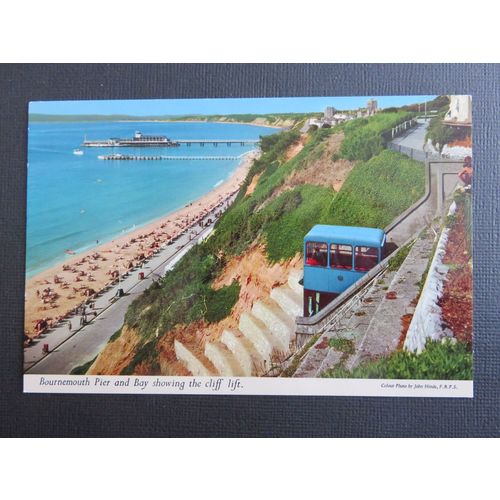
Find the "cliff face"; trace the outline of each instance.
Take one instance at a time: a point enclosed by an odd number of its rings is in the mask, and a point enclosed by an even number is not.
[[[299,120],[291,118],[283,118],[271,116],[269,117],[264,116],[260,117],[256,117],[250,120],[241,121],[241,119],[229,116],[219,116],[215,117],[207,117],[203,119],[202,117],[187,117],[182,120],[185,121],[203,121],[210,122],[233,123],[239,123],[252,125],[276,127],[279,128],[289,128],[295,126]]]
[[[340,146],[344,137],[343,133],[336,133],[327,138],[322,145],[304,164],[302,168],[293,171],[280,188],[274,192],[272,198],[276,198],[282,193],[304,184],[308,184],[320,186],[331,187],[335,192],[339,191],[353,167],[355,162],[344,159],[339,157]],[[289,148],[298,154],[304,146],[304,142],[299,142],[300,149],[295,145],[295,149]]]
[[[240,292],[239,297],[229,316],[216,323],[210,323],[199,321],[184,325],[178,325],[170,331],[159,335],[156,344],[160,374],[165,375],[186,375],[187,371],[182,364],[178,362],[175,355],[173,342],[175,338],[180,341],[194,353],[202,354],[207,341],[213,342],[218,339],[224,330],[237,328],[241,313],[250,310],[253,303],[268,296],[272,289],[286,282],[291,271],[302,269],[302,259],[300,253],[286,262],[271,264],[267,261],[264,244],[256,243],[243,254],[234,258],[228,263],[223,272],[213,283],[214,290],[230,284],[236,279],[240,284]],[[130,365],[141,343],[140,335],[133,329],[125,326],[120,336],[105,347],[89,370],[88,374],[117,374]],[[143,361],[134,368],[134,373],[138,375],[150,375],[154,370],[150,363]],[[209,370],[213,371],[213,366],[206,366]]]

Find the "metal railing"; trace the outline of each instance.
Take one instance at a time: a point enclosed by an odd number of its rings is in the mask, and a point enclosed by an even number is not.
[[[387,148],[394,151],[404,154],[412,159],[424,162],[428,160],[462,160],[464,157],[464,155],[446,155],[439,153],[433,153],[401,145],[390,142],[387,144]]]

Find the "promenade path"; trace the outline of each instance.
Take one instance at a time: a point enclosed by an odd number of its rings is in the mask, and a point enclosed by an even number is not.
[[[406,133],[392,140],[391,143],[395,145],[398,145],[420,151],[424,151],[425,137],[429,123],[428,120],[418,119],[418,125],[410,130]]]
[[[172,245],[164,247],[159,253],[97,298],[93,309],[86,307],[88,323],[80,327],[81,314],[74,316],[69,320],[72,326],[71,331],[66,320],[55,328],[37,338],[32,345],[24,349],[24,372],[31,374],[69,374],[72,369],[93,359],[105,346],[110,338],[123,324],[125,314],[130,304],[156,280],[164,274],[166,268],[170,268],[193,246],[209,235],[216,220],[215,212],[226,209],[234,200],[237,194],[233,194],[205,216],[202,222],[207,223],[208,219],[212,219],[213,223],[202,229],[195,225],[196,235],[190,240],[191,229]],[[125,296],[116,298],[118,288],[123,288]],[[43,346],[49,344],[49,354],[43,353]],[[144,272],[145,279],[139,280],[139,272]],[[93,319],[94,310],[98,315]]]
[[[392,229],[388,235],[388,240],[400,245],[410,238],[421,228],[430,224],[437,212],[441,207],[440,196],[449,196],[458,182],[456,175],[447,175],[460,172],[460,163],[449,162],[445,159],[440,163],[441,156],[429,151],[425,141],[425,137],[429,124],[429,120],[417,119],[418,125],[403,135],[390,141],[389,147],[396,150],[401,145],[401,152],[423,162],[426,152],[431,161],[430,176],[429,182],[430,194],[427,200],[416,210],[410,214],[397,226]],[[443,171],[447,174],[442,175]]]

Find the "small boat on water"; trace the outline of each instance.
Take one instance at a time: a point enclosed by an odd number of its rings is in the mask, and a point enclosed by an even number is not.
[[[71,255],[75,255],[76,253],[75,251],[68,249],[64,251],[66,252],[64,253]]]
[[[83,150],[79,149],[74,149],[73,152],[74,155],[82,155],[84,154]]]

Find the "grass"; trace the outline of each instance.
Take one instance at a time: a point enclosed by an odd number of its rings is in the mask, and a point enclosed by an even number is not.
[[[378,113],[371,117],[346,122],[340,126],[344,132],[345,136],[341,146],[340,152],[343,157],[350,160],[359,160],[366,161],[380,153],[385,147],[386,142],[389,138],[391,129],[397,125],[412,118],[414,113],[402,111],[388,113]]]
[[[230,312],[235,303],[236,303],[239,296],[240,286],[239,282],[234,281],[231,285],[222,288],[212,293],[208,294],[206,305],[205,319],[210,323],[219,321],[226,317]]]
[[[324,332],[319,332],[311,337],[311,338],[301,349],[293,358],[293,359],[289,366],[284,369],[280,375],[280,377],[293,377],[293,376],[300,364],[304,356],[309,350],[316,342],[322,334]]]
[[[399,249],[399,251],[389,260],[388,269],[390,271],[398,271],[401,266],[407,257],[412,247],[414,242],[410,242]]]
[[[246,123],[250,123],[257,119],[264,119],[266,124],[271,125],[280,120],[290,120],[295,122],[307,119],[307,118],[320,117],[323,113],[279,113],[277,114],[240,114],[218,115],[195,115],[179,116],[171,118],[173,120],[195,120],[222,121],[220,120]]]
[[[410,159],[403,155],[389,150],[385,150],[368,161],[357,164],[353,169],[338,194],[332,201],[329,211],[323,222],[327,224],[384,228],[398,215],[410,206],[424,194],[425,186],[425,173],[421,163]]]
[[[341,352],[347,356],[351,355],[355,353],[355,346],[353,341],[348,339],[338,338],[333,338],[329,340],[329,346]]]
[[[291,113],[269,114],[240,114],[218,115],[160,115],[140,116],[128,115],[124,114],[120,115],[95,115],[91,114],[85,115],[55,115],[35,113],[29,115],[30,122],[83,122],[106,121],[129,120],[133,121],[142,120],[158,120],[181,121],[189,120],[196,121],[227,121],[249,123],[257,119],[263,119],[266,124],[270,125],[280,120],[290,120],[296,122],[310,118],[318,118],[322,116],[322,113]]]
[[[269,262],[276,262],[294,257],[297,253],[302,251],[304,237],[328,209],[335,193],[332,189],[320,186],[302,185],[288,192],[284,193],[265,208],[264,213],[269,214],[274,214],[278,216],[270,218],[263,228]]]
[[[216,323],[228,315],[238,298],[239,292],[239,283],[235,282],[218,290],[212,289],[212,283],[231,257],[245,250],[263,231],[265,225],[273,218],[279,218],[281,213],[273,213],[270,209],[256,213],[256,206],[268,198],[275,188],[284,181],[286,174],[277,168],[283,163],[283,155],[287,148],[300,137],[297,132],[289,131],[262,138],[263,155],[253,165],[247,179],[247,185],[256,173],[263,173],[252,197],[240,196],[215,225],[215,230],[210,238],[192,248],[180,262],[164,277],[154,284],[133,302],[126,313],[125,323],[139,332],[145,342],[151,340],[157,332],[167,332],[177,324],[186,324],[199,320]],[[290,210],[290,200],[285,196],[279,203],[283,211]],[[245,193],[245,185],[241,191]]]
[[[332,378],[364,378],[376,379],[380,378],[395,379],[449,380],[472,380],[472,353],[465,343],[451,341],[447,339],[442,341],[428,341],[424,350],[420,355],[406,351],[398,351],[386,358],[365,362],[359,365],[351,372],[342,365],[323,373],[321,377]]]

